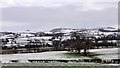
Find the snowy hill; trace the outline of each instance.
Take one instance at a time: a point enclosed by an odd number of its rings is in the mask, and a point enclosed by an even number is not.
[[[51,32],[54,34],[57,33],[69,33],[77,30],[69,28],[57,28],[50,31]]]

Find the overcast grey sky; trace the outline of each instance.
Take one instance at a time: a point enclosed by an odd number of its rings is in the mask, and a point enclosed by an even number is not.
[[[82,2],[73,2],[72,0],[64,2],[65,1],[60,1],[50,0],[50,2],[47,1],[49,0],[15,0],[7,0],[3,1],[1,0],[0,3],[1,5],[0,6],[2,9],[2,23],[0,26],[2,26],[2,30],[5,31],[22,31],[26,30],[41,31],[51,30],[51,29],[60,27],[77,28],[95,28],[100,27],[111,26],[116,27],[118,24],[118,6],[117,1],[118,0],[109,2],[107,1],[95,2],[92,0],[87,1],[89,0],[84,0],[84,2],[80,1]]]

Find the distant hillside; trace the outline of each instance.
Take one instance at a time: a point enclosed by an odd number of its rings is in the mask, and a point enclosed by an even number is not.
[[[87,29],[77,29],[65,28],[59,28],[53,29],[49,32],[56,33],[67,33],[75,31],[85,31],[90,30],[94,31],[97,30],[101,32],[120,32],[120,29],[118,29],[111,27],[101,27],[99,28]]]
[[[56,33],[68,33],[74,31],[76,31],[76,29],[66,28],[55,28],[57,29],[53,29],[49,32]]]

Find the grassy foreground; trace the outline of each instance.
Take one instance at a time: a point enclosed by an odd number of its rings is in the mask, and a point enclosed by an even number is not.
[[[108,65],[104,64],[96,63],[92,63],[80,62],[76,62],[62,63],[58,62],[50,63],[45,63],[43,62],[37,63],[33,62],[35,63],[5,63],[1,65],[4,66],[113,66],[113,65],[109,65],[107,64]],[[118,66],[116,65],[114,65],[114,66]]]

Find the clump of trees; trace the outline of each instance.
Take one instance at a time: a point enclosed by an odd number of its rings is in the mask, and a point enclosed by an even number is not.
[[[71,40],[68,40],[72,42],[68,45],[72,45],[71,46],[72,49],[78,51],[76,52],[80,54],[81,52],[82,54],[81,50],[84,50],[83,54],[84,52],[84,55],[87,55],[87,50],[93,47],[94,47],[94,43],[92,41],[94,40],[92,38],[88,37],[87,36],[85,33],[79,33],[76,32],[72,33],[72,35]]]
[[[62,46],[63,45],[65,48],[69,48],[67,49],[71,51],[75,51],[79,54],[82,54],[87,55],[87,50],[93,47],[94,47],[93,39],[89,37],[85,37],[88,36],[84,33],[75,32],[73,33],[72,33],[71,37],[72,38],[64,41],[62,41],[62,43],[59,39],[59,41],[54,41],[53,44],[56,49],[59,47],[60,43],[60,41]],[[84,52],[82,52],[80,51],[84,50]]]

